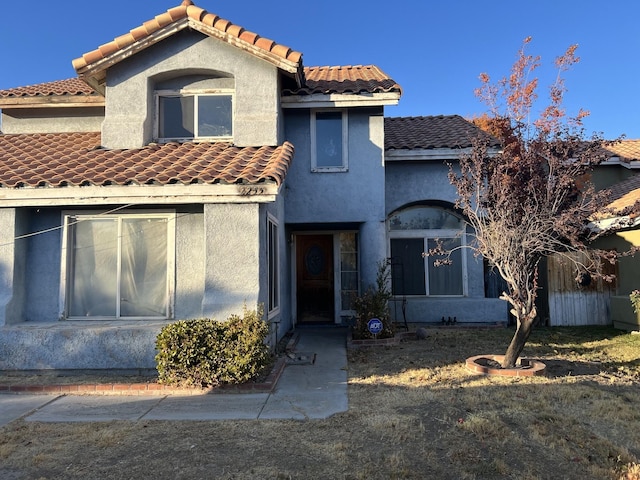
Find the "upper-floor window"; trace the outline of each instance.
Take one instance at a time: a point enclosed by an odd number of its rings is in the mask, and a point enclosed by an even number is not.
[[[323,171],[336,172],[348,170],[348,159],[347,110],[342,111],[314,111],[311,115],[311,133],[312,171],[317,172]]]
[[[208,140],[232,140],[233,132],[233,97],[231,92],[201,93],[161,91],[157,92],[157,138],[162,141],[199,139]]]

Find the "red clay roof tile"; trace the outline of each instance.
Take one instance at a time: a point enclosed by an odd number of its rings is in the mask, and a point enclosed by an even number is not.
[[[108,150],[100,148],[100,133],[71,133],[0,135],[0,188],[39,187],[63,187],[69,185],[102,185],[223,183],[229,184],[273,182],[278,185],[282,184],[293,156],[293,146],[287,142],[277,147],[236,147],[226,143],[182,143],[152,144],[144,148],[125,150]]]
[[[251,32],[247,32],[244,28],[212,14],[190,2],[183,1],[181,5],[173,8],[143,23],[141,27],[134,28],[127,34],[119,36],[114,40],[101,46],[97,49],[87,53],[72,62],[75,69],[80,73],[93,64],[117,52],[123,48],[133,44],[178,20],[189,19],[198,22],[216,29],[230,36],[235,37],[267,52],[294,63],[300,64],[302,53],[293,51],[289,48],[273,42],[260,42],[260,36]]]
[[[472,141],[480,136],[489,140],[492,146],[499,147],[499,141],[458,115],[450,116],[431,116],[409,117],[385,118],[384,122],[385,138],[385,150],[404,150],[450,148],[466,148],[472,146]]]
[[[342,93],[376,93],[401,92],[401,87],[378,67],[373,65],[363,66],[358,65],[354,66],[340,66],[304,67],[305,81],[301,88],[294,90],[283,90],[284,95],[300,95]]]
[[[97,93],[90,86],[80,79],[76,78],[50,82],[26,86],[0,90],[0,98],[33,97],[40,96],[85,95],[96,95]]]
[[[317,93],[325,94],[336,93],[381,93],[393,91],[400,92],[402,88],[376,66],[344,66],[342,67],[308,67],[304,69],[306,81],[303,87],[295,90],[284,90],[283,95],[307,95]],[[100,95],[79,78],[62,80],[23,87],[0,90],[0,102],[3,97],[21,97],[71,95]],[[274,42],[261,36],[256,43],[264,43],[270,49]],[[293,51],[292,55],[298,54]]]

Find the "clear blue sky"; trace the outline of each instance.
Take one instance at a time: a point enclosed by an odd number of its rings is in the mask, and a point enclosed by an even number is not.
[[[349,0],[302,3],[296,0],[195,0],[197,5],[263,36],[302,52],[305,66],[376,64],[403,86],[404,94],[398,107],[387,107],[387,116],[455,114],[466,116],[483,113],[485,107],[472,95],[482,71],[496,79],[508,73],[523,39],[532,36],[529,52],[541,56],[544,66],[539,72],[545,95],[554,59],[572,44],[579,43],[578,54],[582,60],[568,75],[566,105],[570,114],[582,107],[592,113],[586,124],[588,132],[602,132],[610,139],[624,133],[629,138],[640,138],[640,2],[633,0],[535,0],[512,2],[501,0],[482,2],[475,0],[373,0],[356,2]],[[4,1],[0,31],[0,89],[74,77],[71,60],[111,40],[170,8],[179,4],[182,0],[108,0],[100,2],[85,2],[77,0],[31,0],[26,2]]]

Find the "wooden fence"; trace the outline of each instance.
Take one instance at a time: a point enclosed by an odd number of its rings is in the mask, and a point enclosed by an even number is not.
[[[558,255],[551,256],[547,260],[547,285],[549,316],[549,326],[611,325],[610,304],[610,297],[616,294],[616,282],[607,282],[602,279],[593,279],[585,276],[581,278],[581,282],[576,280],[578,273],[573,262],[567,259],[565,253],[565,257]],[[610,274],[616,274],[615,266],[608,264],[602,264],[603,273]],[[585,254],[571,254],[576,260],[589,261]]]

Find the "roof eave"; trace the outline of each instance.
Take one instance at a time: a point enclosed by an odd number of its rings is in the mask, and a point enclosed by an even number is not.
[[[5,109],[51,108],[72,107],[104,107],[105,103],[105,98],[101,95],[44,95],[40,96],[32,96],[10,97],[0,98],[0,108]]]
[[[640,217],[633,217],[626,215],[621,216],[605,218],[591,221],[588,226],[590,230],[599,233],[614,233],[618,231],[631,229],[640,226]]]
[[[390,92],[378,93],[363,92],[359,93],[348,93],[340,94],[336,93],[324,94],[300,95],[285,95],[281,97],[282,108],[315,108],[338,107],[356,107],[379,106],[392,106],[398,104],[401,94],[400,92]]]
[[[0,207],[86,206],[97,205],[142,205],[152,203],[158,205],[209,203],[270,203],[275,201],[280,187],[275,181],[267,181],[256,184],[211,184],[169,185],[85,186],[50,187],[0,188]]]
[[[421,149],[385,149],[385,161],[390,161],[394,162],[403,161],[423,161],[446,160],[459,160],[461,155],[467,155],[471,153],[472,147],[466,147],[464,148],[443,148]],[[490,148],[487,153],[491,156],[497,155],[501,150],[497,148]]]
[[[299,87],[302,85],[302,67],[301,62],[296,62],[283,58],[276,54],[264,50],[242,39],[192,19],[188,19],[188,23],[189,27],[211,37],[219,39],[270,63],[294,77]]]
[[[105,86],[106,70],[112,66],[159,42],[188,27],[190,22],[187,18],[183,18],[176,21],[131,44],[120,49],[113,53],[93,62],[77,67],[85,62],[84,57],[80,57],[72,62],[74,67],[80,78],[101,94],[105,95]]]
[[[105,95],[105,88],[106,70],[112,66],[187,28],[190,28],[210,37],[216,38],[247,52],[274,65],[295,78],[298,88],[303,84],[303,71],[301,62],[296,62],[283,58],[276,54],[264,50],[246,41],[191,18],[181,18],[134,43],[120,49],[115,52],[89,64],[77,67],[85,62],[84,56],[74,60],[73,64],[80,78],[101,94]]]
[[[610,165],[617,166],[621,166],[628,169],[640,169],[640,160],[627,160],[623,158],[618,156],[614,156],[602,162],[600,165],[606,166]]]

